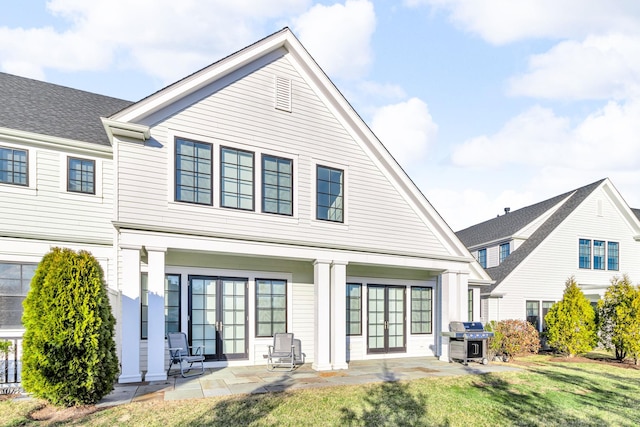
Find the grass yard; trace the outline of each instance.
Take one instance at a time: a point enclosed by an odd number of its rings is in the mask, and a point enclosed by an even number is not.
[[[365,386],[341,386],[255,395],[198,399],[185,401],[134,403],[97,411],[92,408],[74,409],[73,416],[64,418],[65,411],[48,410],[49,421],[35,421],[29,416],[44,405],[36,401],[0,401],[0,424],[9,426],[56,425],[128,426],[335,426],[551,426],[640,426],[640,368],[615,362],[597,362],[582,358],[571,360],[540,355],[518,359],[516,363],[523,368],[523,372],[426,379],[403,382],[378,383]]]

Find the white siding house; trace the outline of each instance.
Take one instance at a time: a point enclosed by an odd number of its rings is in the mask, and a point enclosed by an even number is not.
[[[487,263],[486,269],[496,283],[482,291],[482,320],[527,319],[543,331],[543,318],[552,304],[562,298],[566,280],[573,275],[587,297],[594,303],[603,296],[613,277],[628,274],[632,281],[640,280],[640,223],[633,210],[629,208],[609,179],[604,179],[591,184],[528,207],[517,210],[458,232],[458,236],[475,256],[484,248],[491,249],[496,241],[512,241],[517,238],[525,240],[501,263]]]
[[[489,278],[287,28],[178,82],[104,120],[113,142],[117,181],[116,216],[124,326],[140,320],[140,281],[148,282],[148,328],[145,341],[136,327],[123,329],[122,382],[146,380],[166,378],[164,331],[166,291],[175,292],[173,324],[165,327],[186,331],[194,345],[204,345],[209,366],[265,363],[263,356],[275,330],[290,331],[300,338],[308,360],[316,370],[347,369],[349,360],[417,356],[446,356],[446,343],[439,335],[450,319],[467,318],[467,284],[488,284]],[[173,291],[164,286],[171,279]]]

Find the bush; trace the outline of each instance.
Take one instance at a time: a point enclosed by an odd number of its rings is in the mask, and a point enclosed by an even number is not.
[[[25,390],[56,405],[70,406],[95,403],[111,391],[118,371],[118,364],[113,336],[115,320],[112,314],[101,267],[95,258],[86,251],[75,252],[69,249],[55,248],[44,256],[33,277],[30,290],[24,301],[23,323],[25,328],[23,347],[23,361],[22,382]]]
[[[494,336],[488,340],[489,354],[491,358],[496,355],[501,355],[506,361],[518,355],[529,353],[538,353],[540,346],[540,341],[538,332],[532,324],[524,320],[512,319],[497,322],[493,320],[486,325],[486,330],[494,332]]]
[[[628,356],[632,357],[637,365],[640,357],[640,288],[632,285],[629,276],[625,275],[621,278],[614,277],[603,298],[598,303],[598,326],[600,343],[609,350],[615,350],[616,359],[622,361]]]
[[[596,336],[595,313],[590,303],[578,286],[573,276],[566,281],[563,299],[552,306],[544,319],[547,329],[546,334],[549,346],[570,357],[591,351],[595,345],[597,336]]]

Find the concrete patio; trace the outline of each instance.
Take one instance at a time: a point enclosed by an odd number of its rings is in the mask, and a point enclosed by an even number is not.
[[[239,394],[264,393],[300,389],[372,383],[433,377],[469,375],[476,375],[496,372],[519,371],[517,367],[502,363],[493,362],[487,365],[472,363],[466,366],[460,363],[449,363],[427,357],[349,362],[349,370],[317,372],[311,369],[310,363],[300,366],[291,373],[285,370],[267,371],[266,366],[228,367],[213,369],[205,369],[205,374],[188,378],[181,378],[179,371],[172,370],[168,381],[127,384],[117,384],[112,392],[98,403],[98,406],[110,406],[134,402],[158,400],[179,400]]]

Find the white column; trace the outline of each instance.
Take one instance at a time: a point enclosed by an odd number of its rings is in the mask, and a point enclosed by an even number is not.
[[[121,282],[120,286],[121,292],[121,311],[120,322],[116,327],[120,328],[122,343],[122,351],[120,356],[121,372],[118,381],[122,383],[141,382],[142,378],[140,366],[140,314],[141,310],[140,289],[140,246],[120,246],[120,252],[122,259]]]
[[[472,289],[473,293],[473,317],[474,315],[473,321],[480,321],[482,320],[480,314],[481,308],[481,302],[480,289],[478,288],[474,288]]]
[[[165,319],[164,308],[165,268],[165,256],[166,248],[150,247],[146,247],[148,258],[148,334],[147,344],[148,346],[147,363],[147,371],[145,377],[145,381],[163,381],[167,379],[165,368]]]
[[[315,314],[314,325],[315,329],[314,340],[314,360],[312,364],[312,368],[317,371],[331,370],[331,366],[330,357],[331,353],[330,340],[331,323],[330,312],[331,303],[330,296],[330,268],[331,262],[324,260],[316,260],[314,263],[314,304]]]
[[[441,274],[440,279],[440,305],[441,309],[440,318],[440,330],[436,331],[437,334],[447,330],[450,321],[459,320],[459,309],[458,298],[459,300],[457,281],[457,274],[448,271]],[[449,341],[448,337],[441,337],[441,345],[440,360],[449,361]]]
[[[332,369],[348,369],[346,358],[346,267],[347,263],[335,261],[331,265],[331,357]]]

